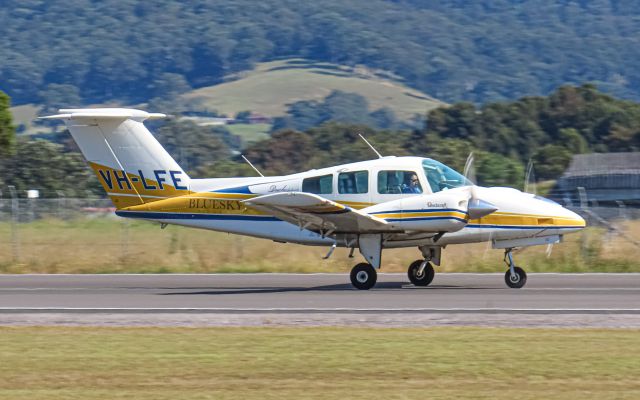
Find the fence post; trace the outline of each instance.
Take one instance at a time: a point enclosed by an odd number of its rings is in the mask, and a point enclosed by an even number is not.
[[[586,189],[583,187],[577,187],[578,192],[580,205],[580,209],[584,212],[588,207],[588,199]],[[581,248],[581,252],[584,260],[589,256],[588,251],[588,242],[587,231],[583,230],[581,233],[581,242],[580,240]],[[589,222],[592,221],[591,217]],[[587,217],[587,215],[584,216]]]
[[[62,222],[64,219],[65,215],[66,198],[64,192],[56,189],[56,193],[58,197],[57,207],[58,209],[57,215],[58,213],[58,217]]]
[[[11,234],[13,257],[14,263],[18,264],[20,261],[20,245],[18,228],[19,216],[19,201],[14,185],[10,185],[8,186],[11,198]]]
[[[619,218],[622,219],[624,221],[628,221],[629,219],[626,206],[624,202],[619,200],[615,202],[618,204]]]
[[[121,231],[121,264],[125,266],[128,261],[129,251],[129,241],[130,237],[129,226],[129,218],[122,218]]]

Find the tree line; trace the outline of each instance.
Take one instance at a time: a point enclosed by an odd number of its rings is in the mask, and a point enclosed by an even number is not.
[[[32,103],[45,104],[53,99],[68,105],[95,104],[109,102],[136,104],[173,93],[218,83],[231,74],[251,69],[257,62],[295,57],[386,71],[409,85],[444,101],[466,100],[477,104],[535,94],[546,94],[565,82],[596,82],[605,92],[640,101],[640,70],[636,67],[640,54],[640,7],[632,0],[480,0],[476,1],[448,0],[429,2],[418,0],[326,0],[319,2],[303,2],[292,0],[218,0],[214,2],[202,0],[160,0],[149,2],[130,0],[4,0],[0,9],[0,82],[18,104]]]
[[[522,188],[525,168],[530,159],[534,162],[537,180],[557,179],[566,168],[573,154],[592,152],[640,151],[640,103],[615,98],[600,91],[592,84],[579,86],[562,86],[548,96],[525,97],[509,102],[494,102],[479,106],[463,102],[432,110],[427,116],[423,128],[383,129],[369,126],[371,115],[363,112],[359,101],[348,94],[332,94],[355,100],[353,109],[346,106],[340,110],[341,121],[327,120],[298,129],[287,127],[272,133],[269,138],[242,149],[240,140],[223,127],[204,127],[178,120],[151,121],[147,124],[159,140],[190,175],[195,178],[241,176],[252,176],[256,173],[238,156],[242,152],[266,174],[278,175],[370,159],[376,157],[358,135],[363,134],[384,155],[408,155],[432,157],[461,171],[470,151],[475,153],[478,184],[488,186],[508,186]],[[9,109],[9,97],[0,91],[0,187],[14,184],[19,190],[40,189],[46,195],[54,195],[58,190],[69,196],[104,195],[91,171],[87,168],[68,133],[60,132],[45,139],[15,134]],[[297,113],[291,113],[289,122],[297,123]],[[334,101],[325,99],[320,105]]]

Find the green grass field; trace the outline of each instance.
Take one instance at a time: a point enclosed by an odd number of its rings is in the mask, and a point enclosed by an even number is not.
[[[55,327],[0,327],[0,398],[16,400],[95,399],[398,399],[640,399],[640,332],[632,330],[448,328],[410,329],[326,328],[77,328]]]
[[[156,224],[140,221],[128,221],[110,217],[80,218],[68,221],[48,218],[18,225],[19,259],[16,263],[10,223],[0,223],[0,273],[135,273],[170,272],[193,273],[222,272],[348,272],[361,258],[348,259],[346,249],[337,249],[330,260],[321,260],[328,249],[324,248],[278,243],[266,240],[169,225],[164,231]],[[564,242],[554,246],[551,255],[547,256],[545,246],[532,247],[516,254],[516,262],[530,272],[640,272],[640,249],[619,236],[609,236],[603,229],[589,228],[581,233],[566,235]],[[503,251],[491,249],[488,243],[479,244],[450,246],[443,251],[443,265],[435,270],[442,272],[504,272]],[[382,272],[404,272],[411,261],[421,257],[417,248],[384,250]],[[619,224],[629,237],[640,237],[640,221]]]
[[[349,68],[344,66],[300,60],[285,60],[258,64],[254,70],[241,75],[237,79],[214,86],[197,89],[183,96],[187,100],[198,99],[207,107],[229,115],[235,115],[238,111],[249,110],[271,116],[284,115],[287,104],[301,100],[322,99],[335,90],[357,93],[367,98],[372,110],[385,106],[390,108],[402,119],[409,118],[416,114],[424,115],[428,110],[444,104],[419,91],[410,88],[397,81],[383,78],[369,71]]]

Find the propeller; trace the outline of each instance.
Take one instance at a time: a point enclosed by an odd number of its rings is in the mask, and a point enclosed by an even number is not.
[[[473,152],[470,152],[465,163],[463,174],[468,180],[474,184],[476,183],[476,177],[474,163],[475,160]]]
[[[533,194],[537,194],[537,189],[535,176],[534,169],[534,165],[532,159],[529,159],[526,170],[524,184],[524,192]]]
[[[490,214],[498,210],[496,206],[491,203],[481,199],[477,195],[477,186],[473,185],[469,187],[468,212],[470,219],[478,219]]]
[[[476,179],[474,163],[475,159],[473,152],[470,152],[465,163],[463,174],[472,184],[469,188],[468,208],[468,212],[470,219],[478,219],[495,212],[498,208],[494,205],[477,197],[477,186],[475,185]]]
[[[546,257],[549,258],[550,258],[553,248],[553,243],[549,243],[547,246],[546,251]]]
[[[532,159],[529,160],[527,164],[525,176],[524,180],[523,191],[526,193],[530,193],[536,195],[537,193],[537,188],[534,169],[534,164]],[[547,245],[545,252],[547,258],[550,258],[552,253],[554,243],[551,243]]]

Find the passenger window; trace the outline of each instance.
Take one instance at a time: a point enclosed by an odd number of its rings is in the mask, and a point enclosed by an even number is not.
[[[322,176],[309,178],[304,179],[302,185],[302,191],[304,192],[316,194],[331,194],[333,190],[333,175],[326,175]]]
[[[357,194],[368,193],[368,171],[357,171],[355,172],[350,172],[340,173],[338,179],[338,192],[341,194]]]
[[[383,194],[393,194],[412,193],[416,194],[423,193],[421,185],[417,173],[413,171],[380,171],[378,174],[378,193]]]

